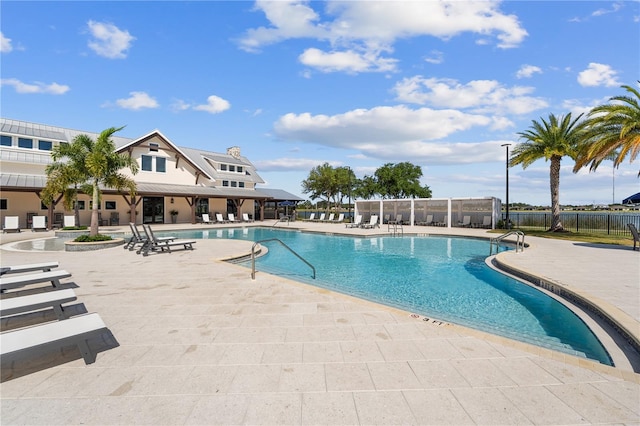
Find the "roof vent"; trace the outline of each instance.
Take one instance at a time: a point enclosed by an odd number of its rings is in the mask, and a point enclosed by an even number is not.
[[[231,147],[227,148],[227,154],[237,159],[240,159],[241,155],[240,147],[236,146]]]

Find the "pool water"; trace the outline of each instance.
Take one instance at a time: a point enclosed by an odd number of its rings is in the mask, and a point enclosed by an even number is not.
[[[272,273],[441,320],[459,324],[549,348],[596,360],[607,365],[612,365],[609,355],[597,338],[581,319],[560,302],[532,287],[498,272],[487,266],[485,262],[489,249],[487,241],[467,238],[405,236],[401,238],[385,237],[366,238],[338,236],[263,228],[229,228],[216,230],[170,232],[181,238],[229,238],[256,241],[277,237],[316,268],[316,279],[312,279],[311,268],[276,242],[262,243],[269,248],[268,255],[256,258],[256,270]],[[250,267],[250,260],[245,265]]]

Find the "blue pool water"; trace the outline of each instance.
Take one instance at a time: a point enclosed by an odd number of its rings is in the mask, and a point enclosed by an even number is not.
[[[392,237],[358,238],[262,228],[230,228],[214,230],[170,232],[182,238],[228,238],[255,241],[278,238],[316,267],[316,280],[312,279],[312,272],[309,267],[276,242],[263,244],[269,248],[268,255],[256,259],[256,269],[392,306],[423,315],[463,325],[588,358],[611,365],[610,357],[599,341],[583,321],[561,303],[538,290],[489,268],[484,262],[489,250],[487,240],[445,237]]]

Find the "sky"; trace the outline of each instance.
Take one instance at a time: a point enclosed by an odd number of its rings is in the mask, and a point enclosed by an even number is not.
[[[312,168],[327,162],[335,167],[349,166],[359,179],[388,163],[410,162],[423,170],[422,184],[431,187],[433,198],[506,196],[506,154],[523,140],[517,135],[551,114],[576,116],[627,92],[621,86],[640,87],[640,2],[636,1],[231,1],[106,1],[1,1],[0,6],[0,113],[2,117],[92,132],[126,125],[117,135],[135,139],[157,129],[177,145],[223,153],[234,145],[255,165],[267,188],[280,188],[308,200],[300,185]],[[640,191],[640,159],[615,169],[605,160],[596,172],[572,172],[574,162],[567,156],[561,161],[560,204],[610,204]],[[549,163],[541,160],[525,168],[516,166],[509,168],[509,201],[550,206]]]

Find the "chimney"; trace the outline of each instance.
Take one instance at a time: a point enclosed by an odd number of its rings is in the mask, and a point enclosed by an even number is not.
[[[236,146],[231,147],[227,148],[227,154],[237,159],[240,159],[241,156],[240,147]]]

